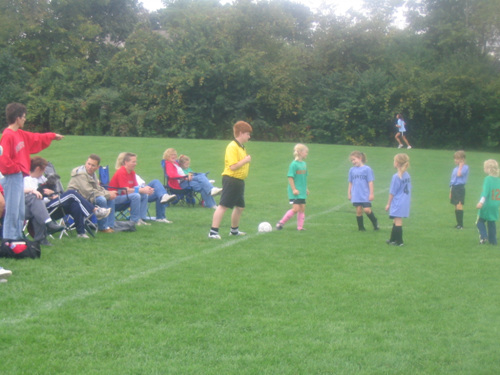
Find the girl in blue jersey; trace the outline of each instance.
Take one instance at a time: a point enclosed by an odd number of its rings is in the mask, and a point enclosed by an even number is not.
[[[374,198],[374,177],[372,169],[366,165],[366,158],[365,154],[359,151],[353,151],[350,155],[350,160],[353,166],[349,171],[348,180],[348,198],[356,209],[356,217],[359,231],[365,231],[363,220],[363,211],[372,222],[374,230],[379,230],[378,222],[371,208],[371,202]]]
[[[287,175],[289,183],[288,188],[288,196],[291,204],[293,204],[292,209],[288,210],[280,221],[276,225],[276,229],[281,230],[284,224],[297,213],[297,230],[304,230],[303,226],[305,219],[305,212],[306,198],[309,193],[307,186],[307,175],[308,175],[306,162],[304,161],[308,154],[308,147],[302,144],[297,144],[294,148],[294,154],[295,160],[290,164],[288,173]]]
[[[385,209],[389,212],[390,218],[393,219],[393,225],[390,239],[386,241],[388,244],[398,246],[403,246],[403,231],[402,224],[403,218],[409,217],[410,211],[411,192],[412,188],[410,174],[406,171],[409,167],[409,155],[401,153],[394,156],[394,166],[397,170],[397,173],[393,175],[389,191],[389,198]]]
[[[454,227],[457,229],[463,229],[463,206],[465,198],[465,185],[468,178],[469,168],[465,161],[466,158],[465,153],[462,149],[454,153],[454,160],[456,167],[453,169],[450,182],[450,203],[455,206],[455,213],[457,225]]]

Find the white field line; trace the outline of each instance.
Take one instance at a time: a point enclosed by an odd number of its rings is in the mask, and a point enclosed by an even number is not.
[[[71,295],[44,302],[40,305],[38,305],[35,311],[31,311],[15,317],[0,317],[0,325],[4,326],[22,323],[30,319],[35,319],[43,313],[53,311],[72,302],[85,299],[111,290],[118,286],[133,282],[139,279],[142,279],[157,273],[188,262],[199,257],[209,255],[218,251],[240,243],[256,236],[258,234],[249,234],[247,235],[238,237],[228,240],[224,240],[217,246],[208,248],[198,253],[170,261],[153,268],[140,272],[134,274],[121,279],[112,281],[101,287],[82,290],[77,291]],[[306,220],[311,220],[319,216],[322,216],[336,211],[352,203],[348,202],[330,208],[312,215],[306,215]],[[207,238],[207,242],[213,244],[220,241]],[[376,193],[376,195],[386,192],[388,188]]]

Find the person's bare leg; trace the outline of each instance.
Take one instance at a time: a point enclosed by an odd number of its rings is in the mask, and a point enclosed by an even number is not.
[[[236,228],[239,227],[240,218],[244,208],[236,206],[235,206],[232,213],[231,218],[231,226],[232,228]]]

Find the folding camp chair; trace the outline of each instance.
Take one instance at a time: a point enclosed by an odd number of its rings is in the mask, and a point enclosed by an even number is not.
[[[128,198],[128,193],[126,188],[121,188],[109,186],[110,180],[109,170],[109,166],[99,166],[99,178],[101,186],[107,189],[111,188],[116,189],[119,193],[124,191]],[[119,206],[115,206],[115,218],[119,220],[130,220],[130,206],[124,207]]]
[[[163,184],[168,193],[169,194],[176,195],[177,199],[169,203],[175,205],[177,204],[190,206],[194,207],[197,202],[201,205],[201,198],[199,193],[194,191],[193,188],[189,187],[184,189],[175,189],[171,187],[168,183],[169,178],[166,172],[165,164],[165,160],[161,160],[161,164],[163,171],[164,176],[164,180]],[[178,178],[179,180],[182,178]]]
[[[65,227],[66,229],[60,232],[59,239],[64,235],[68,235],[72,230],[76,229],[74,218],[69,213],[65,212],[63,205],[59,204],[48,211],[50,217],[60,225]],[[59,176],[56,172],[52,163],[48,161],[48,165],[45,170],[44,174],[45,180],[44,185],[46,186],[57,194],[60,200],[61,195],[64,194],[64,189]],[[84,219],[84,223],[85,231],[94,238],[97,231],[97,221],[94,214],[92,214]]]

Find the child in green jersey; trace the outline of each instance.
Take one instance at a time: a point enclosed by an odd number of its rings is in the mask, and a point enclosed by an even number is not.
[[[276,229],[281,230],[284,224],[297,213],[297,230],[304,230],[303,226],[305,219],[305,212],[306,198],[309,193],[307,186],[307,175],[308,175],[306,162],[304,160],[308,154],[308,147],[302,144],[297,144],[294,148],[294,154],[295,160],[290,164],[288,174],[287,174],[289,183],[288,190],[288,196],[290,201],[293,205],[292,209],[288,210],[280,221],[276,225]]]
[[[480,200],[476,206],[479,210],[478,215],[478,219],[476,224],[480,234],[480,244],[484,244],[488,241],[491,245],[497,245],[496,232],[496,222],[499,217],[500,195],[500,188],[499,167],[497,161],[491,159],[484,161],[484,172],[489,175],[484,179],[482,192]]]

